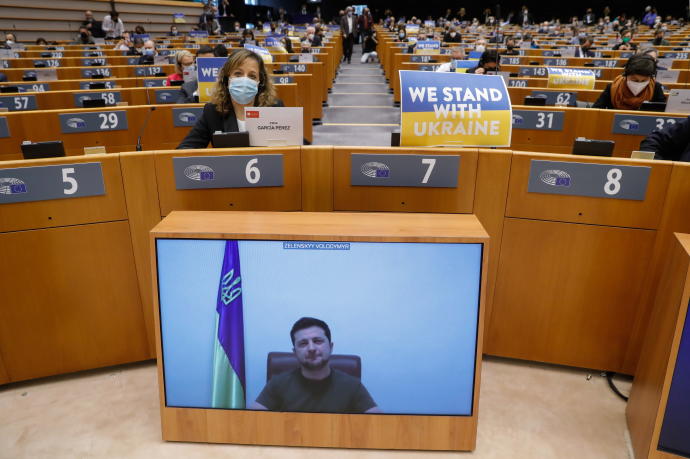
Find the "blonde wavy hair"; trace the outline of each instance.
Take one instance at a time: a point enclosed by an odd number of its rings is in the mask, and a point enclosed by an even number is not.
[[[194,55],[188,51],[184,50],[177,52],[175,56],[175,73],[180,74],[180,76],[183,72],[182,65],[181,63],[184,57],[191,57],[193,61],[194,59]]]
[[[254,59],[257,63],[259,67],[259,77],[258,92],[253,106],[272,106],[276,104],[277,100],[276,90],[267,72],[262,58],[255,53],[246,49],[239,49],[230,55],[220,71],[211,100],[220,114],[227,115],[233,108],[231,98],[228,87],[228,83],[231,73],[243,64],[246,59]]]

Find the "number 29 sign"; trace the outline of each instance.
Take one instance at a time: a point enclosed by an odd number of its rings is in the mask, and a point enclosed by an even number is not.
[[[60,114],[60,124],[62,133],[102,132],[106,131],[123,130],[128,130],[127,113],[124,111],[105,111],[103,112],[88,112]]]

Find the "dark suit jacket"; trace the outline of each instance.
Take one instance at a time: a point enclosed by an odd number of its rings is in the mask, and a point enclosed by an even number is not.
[[[593,103],[592,108],[614,109],[611,96],[611,88],[612,84],[609,83],[596,101]],[[655,82],[654,92],[650,101],[655,102],[666,102],[666,98],[664,94],[664,89],[662,84],[658,82]]]
[[[180,88],[176,102],[177,104],[192,103],[198,103],[198,96],[194,96],[194,92],[198,90],[198,82],[199,81],[195,80],[184,83]]]
[[[185,149],[206,148],[212,140],[213,133],[217,131],[226,132],[239,132],[236,116],[233,110],[226,116],[224,117],[217,111],[215,105],[211,103],[206,103],[203,112],[202,116],[188,134],[177,147],[177,149]],[[274,106],[282,107],[285,105],[279,100]]]
[[[575,50],[574,57],[594,57],[594,52],[588,49],[589,50],[583,51],[583,50],[579,45]]]
[[[348,19],[347,15],[344,15],[341,19],[340,25],[341,31],[344,34],[352,35],[356,32],[357,24],[357,17],[353,15],[352,18],[352,27],[348,29]]]
[[[642,141],[639,150],[655,152],[655,159],[678,161],[690,161],[690,119],[687,119],[674,124],[668,125],[663,129],[659,130],[655,130]]]

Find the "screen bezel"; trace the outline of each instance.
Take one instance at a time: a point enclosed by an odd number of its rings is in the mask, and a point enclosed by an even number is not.
[[[297,414],[305,414],[359,416],[386,416],[452,418],[472,418],[476,415],[475,406],[479,382],[478,375],[478,362],[481,355],[479,351],[481,347],[480,340],[482,336],[480,326],[483,315],[483,292],[485,260],[485,243],[481,241],[471,242],[423,241],[386,241],[362,240],[358,238],[346,238],[339,238],[337,242],[364,243],[417,244],[432,244],[436,243],[451,244],[476,244],[480,246],[479,263],[479,282],[477,294],[474,353],[470,412],[466,414],[395,413],[347,413],[269,410],[268,412],[292,415]],[[153,249],[155,256],[155,275],[156,309],[158,326],[156,331],[160,348],[159,356],[160,366],[161,388],[163,400],[163,408],[187,410],[207,410],[234,413],[262,413],[264,410],[218,408],[201,406],[201,407],[168,405],[167,387],[165,381],[165,354],[163,344],[163,336],[161,314],[160,282],[158,264],[158,240],[190,240],[223,241],[233,240],[240,241],[287,242],[291,241],[320,242],[336,242],[313,238],[283,239],[234,237],[230,238],[216,238],[192,237],[186,238],[164,237],[155,237]]]

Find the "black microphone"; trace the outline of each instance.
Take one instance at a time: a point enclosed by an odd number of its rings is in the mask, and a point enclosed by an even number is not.
[[[152,112],[156,110],[156,106],[150,106],[147,115],[137,138],[136,152],[137,151],[142,151],[142,144],[141,142],[142,136],[149,121],[151,116]]]

